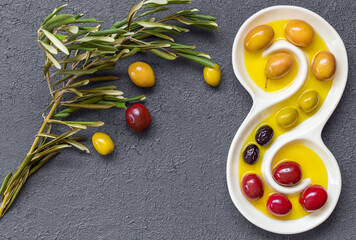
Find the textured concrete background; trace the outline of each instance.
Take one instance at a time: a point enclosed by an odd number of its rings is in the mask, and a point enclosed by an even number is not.
[[[89,155],[73,150],[67,150],[30,178],[8,214],[0,222],[0,239],[285,239],[355,239],[355,168],[355,86],[356,2],[352,0],[284,1],[249,0],[243,1],[211,1],[195,0],[192,6],[217,17],[221,32],[193,31],[179,39],[188,44],[197,44],[199,50],[209,52],[222,69],[222,82],[218,88],[211,88],[204,82],[200,65],[180,59],[174,63],[152,56],[141,55],[124,61],[118,65],[114,73],[122,77],[118,87],[125,92],[125,96],[134,96],[142,93],[147,95],[146,105],[152,113],[153,123],[150,129],[141,135],[127,128],[123,110],[98,111],[90,114],[83,112],[74,115],[73,119],[104,120],[107,124],[99,129],[110,134],[117,146],[113,155],[104,158],[94,151]],[[338,160],[343,178],[343,187],[339,203],[330,218],[320,226],[306,233],[287,237],[266,232],[251,224],[240,214],[231,201],[227,190],[225,170],[228,150],[234,135],[251,107],[251,98],[234,77],[231,62],[231,48],[234,37],[239,27],[250,15],[263,8],[279,4],[291,4],[305,7],[321,15],[338,31],[345,43],[348,52],[350,71],[345,93],[337,109],[324,129],[323,139]],[[0,0],[0,70],[0,130],[0,177],[15,169],[27,152],[42,121],[41,113],[50,99],[42,74],[43,54],[36,44],[36,32],[43,18],[59,5],[70,3],[66,11],[72,13],[86,13],[90,16],[106,21],[108,26],[119,18],[125,17],[133,1],[107,0],[56,1],[38,0]],[[153,66],[158,80],[153,89],[141,89],[131,83],[126,72],[129,64],[136,60],[144,60]],[[94,131],[82,132],[90,138]],[[88,140],[89,149],[94,150]]]

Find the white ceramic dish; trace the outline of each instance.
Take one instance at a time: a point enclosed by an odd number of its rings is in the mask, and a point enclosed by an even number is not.
[[[261,10],[246,20],[239,30],[235,38],[232,51],[232,61],[235,74],[240,82],[253,98],[253,107],[234,137],[229,152],[227,162],[227,184],[232,201],[244,217],[257,226],[268,231],[281,234],[296,234],[312,229],[326,220],[335,208],[341,191],[341,174],[335,158],[322,141],[321,134],[323,127],[335,109],[343,93],[346,84],[348,71],[347,53],[343,41],[331,25],[320,16],[309,10],[300,7],[290,6],[275,6]],[[331,89],[320,109],[311,117],[290,131],[279,137],[267,150],[262,160],[262,172],[265,182],[273,189],[279,192],[287,194],[300,192],[303,188],[311,182],[308,178],[293,188],[283,187],[273,181],[271,173],[271,164],[274,156],[280,148],[289,144],[302,143],[315,151],[324,162],[328,175],[328,200],[322,209],[297,220],[280,220],[272,219],[255,208],[244,196],[241,191],[239,175],[239,161],[246,138],[257,125],[265,118],[278,109],[278,103],[294,94],[304,83],[310,62],[306,55],[301,55],[298,48],[284,41],[276,42],[264,52],[265,55],[278,49],[283,49],[292,53],[297,59],[300,71],[293,84],[283,91],[276,93],[268,93],[259,88],[250,77],[245,67],[244,60],[244,51],[243,40],[249,30],[258,25],[281,19],[301,19],[311,24],[327,45],[330,51],[334,54],[337,64],[337,69]]]

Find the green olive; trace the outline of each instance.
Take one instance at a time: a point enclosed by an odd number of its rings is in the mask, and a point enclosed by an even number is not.
[[[274,31],[272,27],[267,25],[260,25],[256,27],[249,31],[244,40],[244,45],[246,50],[251,51],[256,51],[261,50],[268,47],[272,42],[274,37]]]
[[[298,117],[299,115],[297,110],[293,107],[285,107],[278,112],[276,116],[276,120],[278,124],[279,125],[283,128],[288,128],[294,126],[298,121]]]
[[[334,56],[331,52],[327,51],[320,51],[314,58],[312,65],[312,71],[315,77],[319,80],[320,80],[324,81],[329,80],[334,76],[336,69],[336,61]]]
[[[314,38],[315,33],[311,25],[310,26],[307,22],[300,20],[292,20],[287,23],[287,24],[285,28],[285,34],[288,41],[297,46],[303,47],[307,46],[311,44]]]
[[[320,99],[318,92],[317,92],[313,90],[309,90],[307,91],[306,91],[299,97],[298,102],[299,107],[302,111],[307,112],[307,113],[312,111],[318,107]]]
[[[294,64],[294,59],[290,54],[286,53],[279,53],[272,55],[267,61],[267,62],[265,66],[265,76],[269,79],[279,79],[283,77],[290,72]]]

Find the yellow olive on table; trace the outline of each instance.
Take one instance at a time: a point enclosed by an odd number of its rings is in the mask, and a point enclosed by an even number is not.
[[[260,25],[256,27],[249,31],[244,40],[244,45],[246,50],[249,51],[256,51],[261,50],[266,48],[272,43],[274,36],[274,31],[272,27],[267,25]]]
[[[288,41],[297,46],[303,47],[307,46],[311,44],[313,40],[315,35],[314,30],[311,25],[310,25],[306,22],[302,20],[292,20],[287,23],[287,24],[285,28],[285,34]]]
[[[319,93],[313,90],[307,90],[309,91],[305,91],[299,98],[298,101],[298,105],[301,110],[307,113],[312,111],[318,107],[320,100],[320,98]]]
[[[111,138],[107,134],[100,132],[96,132],[92,137],[92,142],[94,147],[99,154],[103,155],[107,155],[113,152],[114,148],[114,144]]]
[[[294,64],[294,59],[290,54],[286,53],[279,53],[272,55],[267,61],[267,62],[265,66],[265,76],[269,79],[279,79],[283,77],[289,73],[292,68]]]
[[[215,65],[213,68],[205,66],[203,72],[204,78],[207,84],[214,87],[218,85],[220,85],[219,84],[221,80],[221,71],[219,65],[215,64]]]
[[[153,70],[149,64],[142,62],[135,62],[129,66],[128,71],[130,78],[134,84],[140,87],[152,87],[155,83],[155,75]]]
[[[294,126],[298,121],[298,119],[299,115],[297,110],[293,107],[285,107],[278,112],[276,116],[276,120],[279,126],[280,126],[283,128],[288,128]]]
[[[325,81],[329,80],[334,76],[336,69],[336,61],[334,56],[331,52],[327,51],[320,51],[314,58],[312,65],[312,71],[314,76],[319,80]]]

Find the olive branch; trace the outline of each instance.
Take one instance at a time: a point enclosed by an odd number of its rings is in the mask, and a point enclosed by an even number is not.
[[[169,10],[168,5],[175,4],[190,4],[191,0],[149,0],[139,2],[131,8],[127,17],[117,22],[110,29],[101,29],[101,25],[93,26],[86,26],[82,24],[103,23],[93,18],[83,19],[84,14],[58,14],[66,5],[57,8],[45,18],[37,32],[39,46],[45,52],[46,58],[43,71],[52,99],[50,103],[43,113],[43,124],[36,135],[33,143],[25,158],[14,173],[9,173],[5,178],[0,189],[1,200],[0,213],[1,218],[7,212],[27,179],[40,168],[64,149],[73,147],[89,153],[89,149],[80,142],[87,139],[74,135],[84,128],[101,126],[105,123],[101,121],[69,121],[64,119],[72,113],[82,109],[108,109],[113,107],[126,109],[126,102],[145,100],[145,95],[125,98],[122,91],[116,90],[116,85],[109,85],[93,88],[80,88],[94,82],[119,80],[117,76],[103,76],[85,77],[88,75],[114,68],[117,61],[134,55],[139,52],[149,51],[168,60],[174,60],[180,56],[210,67],[214,67],[214,63],[209,60],[210,56],[205,53],[194,51],[195,46],[190,46],[176,43],[170,34],[188,33],[189,29],[167,23],[169,21],[211,30],[216,30],[218,26],[214,17],[197,13],[198,9],[182,10],[166,16],[158,20],[154,17],[149,18],[145,17],[155,13]],[[67,126],[70,130],[58,135],[51,132],[53,126],[58,124]],[[139,9],[144,11],[138,15]],[[60,105],[63,109],[58,111]]]

